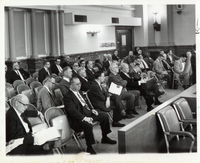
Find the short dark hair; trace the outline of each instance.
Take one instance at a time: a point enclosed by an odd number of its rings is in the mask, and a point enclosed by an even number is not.
[[[44,60],[43,63],[43,65],[45,65],[49,62],[51,61],[48,60]]]
[[[97,71],[97,73],[96,71],[94,75],[96,80],[97,79],[101,76],[101,74],[105,72],[102,71]]]

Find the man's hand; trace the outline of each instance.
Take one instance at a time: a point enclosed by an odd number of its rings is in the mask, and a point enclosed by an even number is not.
[[[83,117],[85,118],[81,121],[85,121],[91,124],[92,124],[93,120],[93,118],[89,117]]]
[[[92,109],[92,113],[97,116],[98,116],[98,112],[94,109]]]

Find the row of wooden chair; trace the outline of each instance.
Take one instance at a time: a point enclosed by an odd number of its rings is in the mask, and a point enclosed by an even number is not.
[[[186,99],[184,98],[180,98],[173,103],[172,106],[167,106],[159,111],[158,112],[157,114],[162,127],[163,133],[164,131],[164,136],[167,149],[167,152],[196,152],[197,148],[196,144],[197,142],[196,137],[197,133],[196,126],[196,119],[194,119],[193,114],[189,105]]]

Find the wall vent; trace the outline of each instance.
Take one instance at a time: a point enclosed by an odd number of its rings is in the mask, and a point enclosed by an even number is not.
[[[74,15],[74,21],[77,22],[87,22],[87,16],[85,15]]]
[[[119,23],[119,18],[112,17],[112,23]]]

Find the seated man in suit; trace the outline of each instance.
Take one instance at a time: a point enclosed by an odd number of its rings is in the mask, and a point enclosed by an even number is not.
[[[80,67],[79,66],[78,62],[74,62],[72,65],[72,77],[78,77],[78,73],[77,73]]]
[[[80,58],[79,64],[80,68],[85,69],[86,65],[86,63],[84,59],[82,58]]]
[[[24,81],[26,79],[30,76],[29,73],[24,70],[25,69],[20,68],[18,62],[14,62],[16,63],[13,63],[13,70],[11,72],[10,76],[10,80],[11,84],[16,80],[20,80]]]
[[[118,52],[119,51],[115,50],[112,56],[112,60],[114,60],[119,61]]]
[[[81,91],[86,92],[88,91],[91,85],[91,84],[86,77],[87,77],[86,71],[83,69],[79,69],[78,72],[79,78],[81,82]]]
[[[57,76],[60,72],[61,74],[63,70],[61,66],[60,67],[61,60],[57,58],[56,60],[55,58],[55,65],[54,63],[51,67],[51,73],[55,73]]]
[[[134,93],[127,92],[126,88],[127,82],[127,81],[122,79],[120,75],[118,74],[119,72],[119,68],[117,64],[116,63],[112,63],[110,67],[110,74],[108,78],[108,83],[110,86],[111,82],[112,82],[123,87],[123,89],[121,93],[121,95],[120,95],[122,100],[126,100],[127,101],[126,108],[126,113],[130,115],[133,113],[134,114],[140,114],[136,111],[136,107],[134,106],[138,106],[139,102],[139,93],[140,95],[139,91],[138,91]]]
[[[51,75],[50,68],[50,62],[47,60],[46,59],[43,63],[43,68],[40,69],[38,73],[38,80],[42,85],[43,83],[43,81],[46,77]]]
[[[151,106],[154,102],[157,106],[158,105],[162,103],[158,100],[158,97],[162,94],[159,91],[158,86],[155,80],[150,83],[152,84],[147,86],[147,81],[145,79],[141,78],[141,76],[136,73],[134,75],[133,72],[130,76],[129,72],[129,68],[128,64],[124,63],[122,63],[120,67],[121,69],[120,75],[122,78],[122,79],[127,81],[127,87],[126,85],[127,90],[136,90],[140,91],[140,93],[144,98],[146,101],[147,107],[147,111],[149,111],[153,109],[153,107]],[[155,103],[153,97],[153,96],[150,92],[152,91],[155,95]]]
[[[8,70],[7,65],[5,65],[5,80],[7,83],[11,83],[10,76],[11,75],[9,71]]]
[[[23,138],[23,144],[20,145],[15,148],[8,153],[6,154],[11,155],[31,155],[52,154],[52,151],[48,149],[49,150],[45,150],[46,148],[44,144],[44,146],[40,145],[40,146],[36,144],[36,139],[35,141],[34,136],[32,133],[32,128],[30,123],[27,118],[28,117],[35,117],[39,115],[42,119],[44,117],[43,116],[41,112],[33,111],[26,111],[27,108],[29,104],[29,100],[28,99],[25,95],[19,94],[15,96],[12,102],[13,106],[7,111],[6,116],[6,143],[11,142],[15,139]]]
[[[89,60],[86,62],[86,69],[87,79],[91,82],[93,82],[95,78],[94,74],[93,65],[94,64],[93,61]]]
[[[127,55],[124,60],[126,64],[127,63],[129,64],[132,63],[134,61],[135,57],[133,54],[133,51],[129,51],[128,57]]]
[[[64,68],[63,71],[63,77],[61,81],[59,83],[59,87],[61,91],[63,96],[66,96],[64,95],[68,92],[71,78],[72,78],[72,69],[68,66]]]
[[[63,68],[67,66],[71,66],[70,61],[70,57],[71,56],[67,55],[64,57],[64,61],[61,66],[63,67],[61,68]]]
[[[42,112],[43,114],[48,108],[52,107],[57,106],[59,105],[59,101],[57,100],[55,95],[54,94],[52,90],[56,83],[55,82],[55,78],[54,78],[51,76],[47,76],[45,80],[43,81],[43,85],[44,85],[42,89],[39,91],[37,101],[37,106],[38,110]]]
[[[113,108],[113,119],[112,126],[115,127],[122,127],[126,125],[119,123],[119,121],[123,118],[133,118],[133,116],[127,116],[125,110],[124,106],[120,97],[121,96],[116,95],[112,94],[114,95],[109,94],[106,89],[102,87],[102,83],[103,83],[105,79],[105,75],[103,71],[99,71],[95,73],[95,80],[92,84],[88,93],[89,98],[94,108],[98,110],[100,112],[110,112]]]
[[[67,114],[69,121],[70,126],[75,132],[79,132],[83,130],[85,137],[87,147],[86,151],[92,154],[96,154],[96,153],[91,145],[95,143],[93,132],[93,126],[91,122],[96,121],[100,122],[100,124],[102,132],[102,138],[101,142],[104,143],[112,144],[116,144],[116,140],[112,140],[106,135],[111,132],[110,127],[108,116],[107,114],[103,113],[98,113],[89,103],[80,90],[81,86],[81,81],[77,78],[75,77],[71,79],[70,84],[70,88],[68,92],[64,97],[64,100],[65,110]]]
[[[144,60],[148,65],[150,69],[151,71],[153,67],[153,62],[155,61],[151,58],[149,53],[147,52],[143,54],[143,58]]]
[[[191,60],[191,56],[192,56],[191,52],[186,52],[188,53],[184,54],[179,58],[181,59],[175,60],[174,64],[174,68],[175,76],[178,80],[179,79],[183,80],[183,87],[184,89],[188,88],[190,77],[192,73]]]
[[[154,60],[153,66],[153,70],[155,71],[158,78],[159,79],[167,79],[168,87],[171,88],[172,88],[172,83],[171,76],[166,70],[163,65],[162,61],[164,58],[165,57],[161,54],[160,53],[155,61]]]

